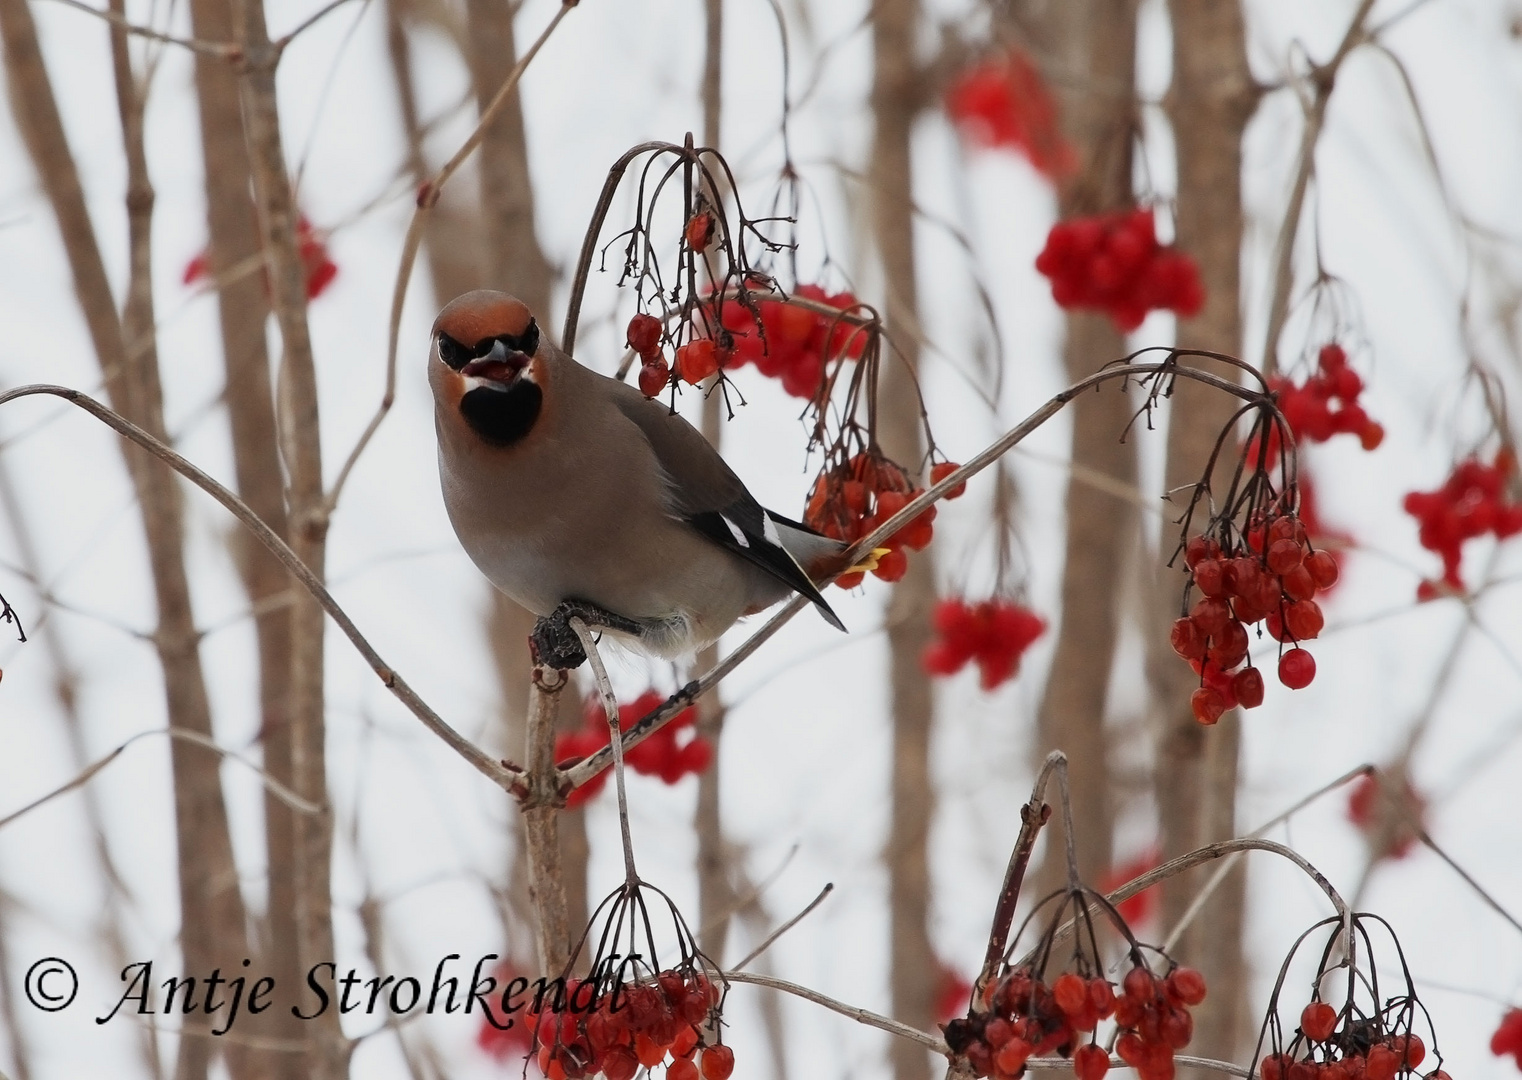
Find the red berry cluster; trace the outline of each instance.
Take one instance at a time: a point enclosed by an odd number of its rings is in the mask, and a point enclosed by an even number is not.
[[[1462,546],[1465,541],[1490,533],[1498,539],[1506,539],[1522,531],[1522,504],[1511,502],[1506,487],[1516,470],[1516,461],[1510,449],[1502,449],[1490,466],[1474,458],[1467,459],[1456,466],[1441,488],[1431,492],[1412,492],[1406,495],[1403,503],[1405,510],[1420,521],[1419,539],[1422,546],[1441,555],[1444,571],[1441,582],[1423,582],[1418,592],[1418,600],[1432,599],[1446,589],[1462,593],[1465,586],[1459,572]]]
[[[1491,1052],[1497,1056],[1513,1055],[1518,1068],[1522,1070],[1522,1009],[1512,1008],[1505,1013],[1498,1028],[1491,1038],[1490,1045]]]
[[[1317,1061],[1310,1058],[1299,1060],[1291,1053],[1278,1053],[1265,1057],[1259,1064],[1260,1080],[1393,1080],[1400,1074],[1415,1075],[1416,1068],[1426,1057],[1424,1041],[1416,1034],[1395,1034],[1383,1036],[1371,1043],[1351,1032],[1333,1039],[1338,1019],[1337,1011],[1329,1003],[1313,1002],[1302,1011],[1301,1032],[1309,1043],[1325,1046],[1325,1060]],[[1439,1069],[1427,1074],[1427,1080],[1450,1080],[1447,1073]],[[1366,1052],[1343,1053],[1344,1045],[1367,1045]]]
[[[1052,280],[1053,300],[1063,309],[1086,308],[1106,311],[1122,331],[1136,330],[1150,310],[1167,309],[1186,317],[1196,314],[1204,304],[1204,294],[1195,261],[1175,249],[1162,247],[1156,238],[1153,212],[1146,207],[1128,211],[1061,221],[1052,227],[1045,247],[1036,260],[1036,269]]]
[[[1295,646],[1282,653],[1278,668],[1279,681],[1291,689],[1302,689],[1315,678],[1315,661],[1297,642],[1317,638],[1325,620],[1313,597],[1336,582],[1337,562],[1325,551],[1311,549],[1303,523],[1294,514],[1262,519],[1247,530],[1245,547],[1227,553],[1215,539],[1196,535],[1185,544],[1185,559],[1193,585],[1202,595],[1187,615],[1175,621],[1170,634],[1173,648],[1203,678],[1190,700],[1195,717],[1203,724],[1214,724],[1229,707],[1255,708],[1263,702],[1264,682],[1261,673],[1251,665],[1236,669],[1247,660],[1249,645],[1248,627],[1261,621],[1274,640]]]
[[[1078,157],[1060,133],[1056,104],[1033,62],[1020,50],[1010,50],[1005,56],[986,60],[960,73],[946,93],[945,109],[962,136],[977,146],[1011,150],[1025,155],[1039,172],[1053,180],[1075,171]]]
[[[338,267],[330,258],[326,238],[315,229],[303,213],[298,216],[296,235],[298,254],[304,268],[306,296],[309,301],[320,296],[337,276]],[[191,285],[209,277],[211,272],[209,254],[204,250],[188,260],[182,275],[182,284]]]
[[[805,510],[804,523],[819,533],[850,545],[871,533],[924,491],[912,485],[903,468],[878,454],[865,451],[852,456],[846,463],[822,471],[815,483]],[[919,551],[931,542],[937,509],[933,504],[882,543],[887,550],[871,573],[884,581],[897,582],[907,573],[907,550]],[[839,576],[834,583],[841,588],[853,588],[864,580],[865,571],[856,571]],[[942,478],[957,466],[945,462],[932,469],[932,478]]]
[[[1207,994],[1204,976],[1192,968],[1177,967],[1161,979],[1143,966],[1134,966],[1122,982],[1122,996],[1117,1000],[1115,1016],[1120,1035],[1116,1043],[1116,1054],[1138,1071],[1141,1080],[1173,1080],[1175,1053],[1187,1046],[1193,1034],[1193,1020],[1189,1009],[1200,1004]]]
[[[1346,352],[1341,345],[1330,343],[1319,349],[1317,371],[1299,385],[1284,377],[1269,378],[1269,389],[1277,394],[1279,408],[1297,441],[1324,443],[1337,434],[1356,434],[1365,450],[1372,451],[1382,443],[1385,433],[1383,426],[1370,418],[1358,399],[1364,387],[1362,379],[1349,365]],[[1279,451],[1279,430],[1276,424],[1271,429],[1265,468],[1273,466]]]
[[[728,1080],[734,1069],[733,1049],[722,1045],[705,1045],[702,1030],[720,999],[718,988],[700,971],[663,970],[653,983],[626,984],[593,997],[591,1008],[574,1009],[575,995],[569,991],[559,1012],[547,1009],[538,1015],[535,1031],[538,1067],[548,1080],[574,1080],[601,1075],[610,1080],[630,1080],[641,1068],[650,1069],[665,1063],[668,1080]]]
[[[1382,818],[1385,798],[1380,787],[1381,781],[1373,775],[1366,775],[1355,784],[1349,794],[1347,813],[1349,820],[1372,840]],[[1380,854],[1398,859],[1410,853],[1419,838],[1416,831],[1403,819],[1396,823],[1389,840],[1389,850]],[[1420,819],[1425,815],[1426,802],[1407,781],[1398,799]]]
[[[689,706],[659,730],[625,753],[625,763],[638,773],[660,777],[666,784],[674,784],[688,774],[698,774],[706,770],[712,760],[712,745],[705,739],[690,731],[697,718],[697,709]],[[599,696],[593,693],[585,701],[582,730],[557,736],[555,748],[556,761],[563,766],[590,756],[609,744],[608,719]],[[631,702],[619,705],[620,729],[625,731],[665,702],[664,694],[648,689]],[[609,774],[605,769],[569,795],[566,806],[572,807],[584,804],[600,792]],[[679,743],[678,736],[685,731],[690,736]]]
[[[978,665],[982,689],[991,690],[1018,674],[1023,653],[1046,630],[1046,622],[1040,616],[1018,604],[1006,600],[992,599],[970,604],[958,597],[939,601],[934,608],[933,623],[939,637],[925,649],[922,658],[923,667],[930,675],[947,676],[957,673],[972,660]]]
[[[1026,969],[1015,970],[985,991],[986,1011],[946,1026],[947,1045],[966,1057],[976,1075],[1008,1080],[1021,1076],[1029,1057],[1054,1053],[1071,1056],[1077,1080],[1102,1080],[1109,1068],[1109,1055],[1092,1041],[1081,1045],[1081,1033],[1093,1032],[1100,1021],[1114,1016],[1118,1031],[1117,1053],[1147,1080],[1172,1080],[1175,1054],[1192,1038],[1193,1022],[1189,1009],[1205,999],[1204,977],[1190,968],[1176,968],[1164,979],[1139,965],[1127,973],[1118,996],[1114,985],[1102,977],[1088,979],[1071,972],[1059,976],[1049,988]]]
[[[1103,978],[1087,979],[1072,973],[1061,974],[1050,989],[1027,968],[1015,969],[984,991],[985,1010],[946,1025],[947,1045],[967,1059],[976,1076],[1009,1080],[1022,1075],[1029,1057],[1057,1053],[1074,1056],[1074,1069],[1081,1080],[1101,1080],[1108,1067],[1108,1054],[1091,1044],[1079,1047],[1080,1031],[1092,1031],[1100,1020],[1112,1016],[1117,1002],[1113,985]]]
[[[854,360],[860,357],[867,342],[867,333],[856,325],[784,301],[764,300],[757,305],[762,321],[758,329],[754,315],[740,302],[732,300],[723,303],[721,325],[733,337],[733,352],[720,360],[725,368],[753,363],[763,376],[780,379],[787,394],[811,400],[821,386],[826,362],[842,355]],[[793,294],[844,312],[860,306],[856,297],[848,292],[831,294],[817,285],[799,285]]]

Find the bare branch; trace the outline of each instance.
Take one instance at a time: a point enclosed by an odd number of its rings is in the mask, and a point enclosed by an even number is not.
[[[721,977],[728,982],[752,984],[782,991],[815,1003],[865,1025],[877,1028],[897,1037],[917,1043],[936,1053],[950,1057],[950,1049],[943,1040],[887,1017],[842,1002],[795,983],[771,976],[755,973],[734,970],[724,972]]]
[[[773,931],[747,955],[734,965],[734,970],[739,971],[744,969],[764,952],[783,935],[818,907],[834,889],[833,883],[827,883],[818,895],[802,910]]]
[[[494,760],[441,719],[391,667],[384,661],[315,575],[269,527],[247,507],[243,500],[171,448],[85,394],[65,387],[32,383],[0,394],[0,406],[19,398],[40,394],[60,397],[86,411],[161,460],[211,496],[238,519],[268,549],[326,611],[392,694],[432,731],[486,777],[507,790],[516,792],[522,785],[522,771]]]
[[[306,814],[318,814],[322,808],[304,799],[251,761],[238,753],[220,746],[215,741],[196,732],[178,728],[165,728],[144,731],[130,737],[67,782],[18,809],[0,818],[1,829],[58,797],[83,785],[117,759],[126,749],[139,740],[148,736],[164,734],[202,747],[242,764],[259,776],[262,782],[271,793],[295,811]]]

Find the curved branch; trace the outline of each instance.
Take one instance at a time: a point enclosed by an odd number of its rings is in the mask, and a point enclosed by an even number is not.
[[[522,771],[499,763],[455,730],[431,709],[411,687],[384,661],[321,582],[284,541],[235,494],[184,457],[122,416],[81,392],[57,385],[31,384],[0,393],[0,406],[21,398],[41,394],[55,396],[74,404],[156,457],[214,498],[260,541],[321,605],[392,694],[432,731],[476,769],[504,789],[515,792],[522,786]]]
[[[1351,942],[1352,936],[1353,912],[1324,875],[1302,856],[1287,846],[1262,838],[1248,836],[1214,843],[1187,853],[1142,874],[1107,894],[1106,899],[1112,904],[1117,905],[1158,883],[1201,864],[1239,852],[1261,850],[1277,854],[1295,864],[1310,877],[1327,896],[1342,923]],[[1058,928],[1052,939],[1053,943],[1060,942],[1073,933],[1075,924],[1071,919]],[[1025,955],[1015,966],[1023,966],[1032,960],[1033,952]]]

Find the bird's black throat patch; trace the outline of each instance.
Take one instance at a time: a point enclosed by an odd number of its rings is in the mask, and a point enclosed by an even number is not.
[[[540,386],[520,376],[504,391],[481,386],[471,390],[461,397],[460,410],[471,429],[487,443],[497,446],[509,446],[520,440],[529,432],[541,411],[543,395]]]

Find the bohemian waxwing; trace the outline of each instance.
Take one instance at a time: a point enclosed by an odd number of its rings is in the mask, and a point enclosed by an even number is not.
[[[573,615],[627,639],[647,653],[670,658],[713,642],[741,616],[762,610],[796,591],[808,597],[832,626],[845,629],[804,570],[839,570],[843,545],[763,509],[710,444],[686,420],[627,384],[589,370],[542,338],[529,308],[505,293],[481,290],[462,295],[444,307],[434,324],[429,362],[444,501],[455,531],[470,558],[499,590],[541,618],[530,640],[539,661],[559,667],[577,667],[585,657],[567,621]]]

